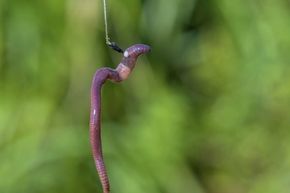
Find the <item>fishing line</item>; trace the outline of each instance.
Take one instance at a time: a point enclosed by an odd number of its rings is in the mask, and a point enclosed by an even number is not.
[[[123,53],[123,51],[115,42],[111,42],[109,37],[108,28],[108,24],[107,9],[107,0],[103,0],[103,8],[104,18],[105,32],[105,36],[106,44],[114,50],[118,52]]]

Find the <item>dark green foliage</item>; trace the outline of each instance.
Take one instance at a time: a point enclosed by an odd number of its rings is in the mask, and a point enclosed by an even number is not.
[[[136,43],[145,43],[152,46],[152,52],[140,59],[131,77],[121,84],[107,83],[103,91],[103,140],[104,154],[113,193],[285,193],[290,191],[290,54],[289,1],[283,0],[199,0],[129,0],[123,1],[109,0],[109,23],[111,38],[124,48]],[[77,193],[101,192],[88,141],[89,99],[91,79],[96,69],[102,66],[116,67],[122,56],[105,46],[102,6],[101,0],[49,0],[45,1],[1,0],[0,5],[0,193]]]

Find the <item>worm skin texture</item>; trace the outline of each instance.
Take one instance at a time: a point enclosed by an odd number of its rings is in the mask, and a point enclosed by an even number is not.
[[[150,51],[150,47],[146,45],[142,44],[137,44],[130,47],[125,50],[123,58],[120,64],[115,69],[104,67],[97,70],[93,78],[91,88],[91,100],[90,123],[90,140],[93,156],[98,174],[103,188],[103,193],[110,193],[110,188],[108,176],[106,171],[105,166],[103,159],[102,147],[101,138],[101,89],[106,80],[110,80],[114,82],[120,82],[128,78],[129,75],[132,71],[136,63],[136,61],[139,55],[144,54]]]

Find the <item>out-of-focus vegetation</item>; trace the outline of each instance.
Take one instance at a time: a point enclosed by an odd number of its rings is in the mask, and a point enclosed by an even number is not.
[[[110,0],[108,5],[111,38],[123,47],[136,43],[146,43],[152,46],[152,52],[140,59],[131,77],[121,84],[107,83],[103,91],[103,137],[104,155],[110,178],[113,193],[290,193],[290,3],[286,0],[130,0]],[[91,79],[96,69],[102,66],[116,66],[122,56],[105,47],[102,6],[101,0],[1,0],[0,5],[0,193],[78,193],[101,192],[88,141],[89,97]]]

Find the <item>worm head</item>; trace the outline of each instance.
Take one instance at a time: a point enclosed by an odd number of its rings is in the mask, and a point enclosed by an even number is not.
[[[121,80],[126,80],[133,69],[136,63],[137,58],[142,54],[148,53],[149,52],[151,48],[147,45],[141,44],[136,44],[126,49],[124,53],[124,56],[121,62],[118,66],[116,70],[118,71],[119,75],[121,78]]]
[[[136,58],[136,60],[138,56],[145,53],[149,52],[151,48],[147,45],[141,44],[136,44],[126,49],[124,53],[124,57],[128,58],[128,57],[132,58]]]

